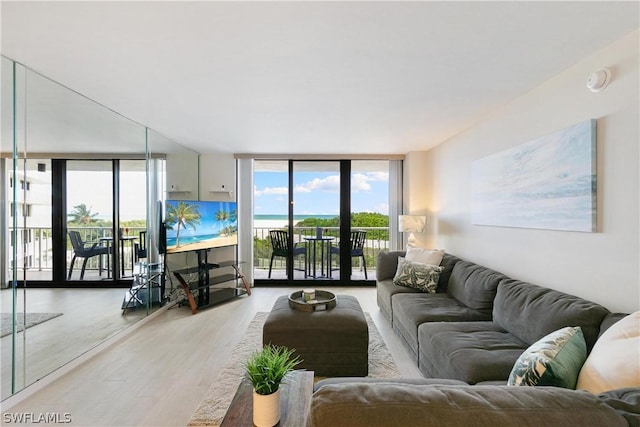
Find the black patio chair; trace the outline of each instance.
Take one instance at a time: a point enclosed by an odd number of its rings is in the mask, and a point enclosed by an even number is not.
[[[74,253],[71,261],[68,275],[68,279],[71,279],[76,258],[84,258],[81,270],[80,280],[83,280],[86,266],[89,259],[96,256],[99,256],[99,273],[102,274],[102,259],[101,255],[108,255],[110,250],[107,246],[102,246],[99,242],[95,243],[89,243],[82,241],[82,239],[79,231],[68,231]]]
[[[288,235],[288,231],[282,230],[271,230],[269,231],[272,247],[272,251],[268,276],[268,278],[271,278],[272,267],[275,256],[284,257],[288,263],[290,250]],[[295,243],[293,249],[293,257],[303,255],[306,262],[306,245],[303,243]]]
[[[365,276],[365,280],[368,280],[366,264],[366,261],[364,253],[364,248],[366,240],[366,230],[355,230],[350,232],[350,254],[351,258],[358,257],[362,258],[362,263],[364,271]],[[337,255],[339,258],[340,252],[340,246],[331,246],[331,255]]]

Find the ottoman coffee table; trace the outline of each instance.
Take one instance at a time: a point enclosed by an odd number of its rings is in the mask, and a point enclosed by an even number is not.
[[[310,312],[294,309],[289,306],[289,297],[285,295],[278,298],[264,325],[263,332],[263,345],[270,344],[295,349],[295,353],[303,361],[296,368],[314,371],[315,375],[328,377],[345,376],[368,376],[368,345],[369,339],[367,322],[359,302],[355,297],[347,295],[336,295],[336,306],[327,310]]]

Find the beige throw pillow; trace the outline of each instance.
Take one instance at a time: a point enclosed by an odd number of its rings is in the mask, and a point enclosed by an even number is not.
[[[595,394],[626,387],[640,387],[640,310],[625,317],[607,329],[597,341],[582,368],[578,377],[576,389],[583,389]]]
[[[445,252],[444,250],[430,249],[426,249],[417,247],[413,247],[407,246],[406,251],[405,259],[408,261],[415,262],[432,265],[439,266],[443,258]]]

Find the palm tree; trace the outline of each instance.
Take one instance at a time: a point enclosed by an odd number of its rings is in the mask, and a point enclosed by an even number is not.
[[[224,228],[225,223],[230,219],[230,215],[228,211],[221,209],[216,213],[215,218],[215,220],[223,223],[223,231],[226,235],[227,231],[225,226]]]
[[[172,229],[174,225],[177,225],[176,236],[176,247],[179,247],[179,236],[181,227],[187,228],[187,226],[191,226],[195,230],[197,224],[200,224],[201,215],[199,212],[199,206],[196,204],[191,204],[180,201],[177,206],[171,205],[167,205],[167,213],[166,222],[168,227]]]
[[[94,218],[100,214],[98,213],[92,213],[91,208],[87,208],[86,204],[80,204],[73,207],[73,211],[68,214],[68,222],[73,222],[86,225],[97,222],[98,221]]]

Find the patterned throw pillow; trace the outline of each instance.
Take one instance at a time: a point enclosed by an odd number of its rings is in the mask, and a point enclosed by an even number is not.
[[[439,276],[444,267],[409,261],[402,257],[398,257],[398,267],[393,280],[394,285],[409,287],[432,293],[436,292]]]
[[[523,386],[554,386],[575,389],[578,376],[587,356],[586,343],[580,327],[565,327],[546,336],[530,346],[517,360],[509,376],[508,385]]]

